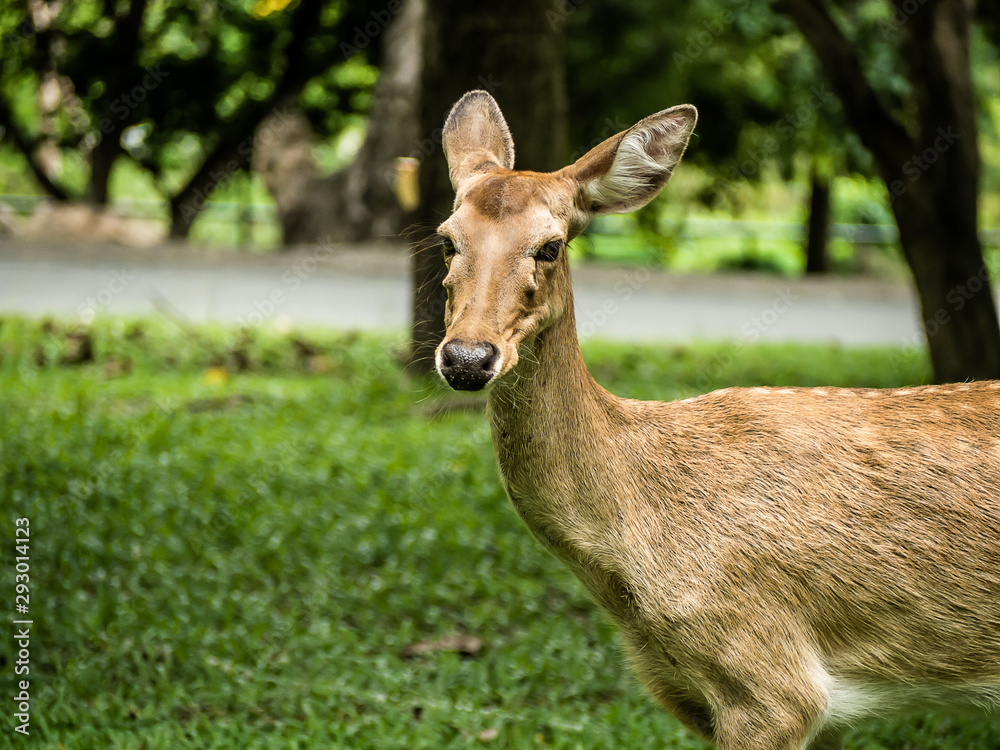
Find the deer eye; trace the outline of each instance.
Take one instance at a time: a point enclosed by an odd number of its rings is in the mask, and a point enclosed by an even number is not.
[[[552,262],[558,259],[561,251],[566,243],[562,240],[557,240],[546,243],[538,248],[535,254],[536,260],[544,262]]]
[[[441,246],[445,261],[450,261],[457,253],[457,249],[452,240],[442,237]]]

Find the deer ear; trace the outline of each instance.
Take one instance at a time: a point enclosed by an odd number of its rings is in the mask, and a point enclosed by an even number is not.
[[[591,150],[570,167],[580,187],[584,203],[592,215],[630,212],[647,204],[665,185],[682,156],[697,121],[697,110],[691,105],[679,105],[647,117],[629,129],[609,138]]]
[[[467,93],[453,106],[446,120],[442,135],[442,140],[452,185],[458,191],[460,183],[477,171],[499,167],[507,169],[514,168],[514,145],[507,125],[498,105],[491,95],[485,91],[475,90]]]

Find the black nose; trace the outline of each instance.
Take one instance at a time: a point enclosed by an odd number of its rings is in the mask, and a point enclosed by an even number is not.
[[[457,390],[480,390],[493,378],[495,365],[498,357],[498,350],[493,344],[486,342],[467,342],[455,339],[446,343],[441,351],[440,371],[451,387]]]

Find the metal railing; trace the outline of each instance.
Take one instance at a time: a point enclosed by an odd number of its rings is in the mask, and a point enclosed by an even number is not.
[[[671,233],[679,240],[739,239],[765,241],[804,241],[806,232],[805,225],[792,222],[689,218],[674,226]],[[201,220],[227,224],[263,224],[276,225],[278,220],[276,209],[271,203],[205,202]],[[894,224],[831,224],[829,232],[830,239],[843,239],[855,245],[894,245],[898,243],[898,230]],[[167,220],[167,208],[163,202],[148,200],[117,200],[110,207],[122,216],[140,219]],[[0,204],[7,204],[18,214],[25,216],[32,214],[39,204],[51,199],[44,196],[24,195],[0,195]],[[610,220],[597,219],[588,230],[591,234],[620,234],[626,225],[609,217]],[[984,228],[980,233],[984,247],[1000,249],[1000,228]]]

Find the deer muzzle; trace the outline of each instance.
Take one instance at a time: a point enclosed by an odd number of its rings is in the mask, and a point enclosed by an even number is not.
[[[453,389],[458,390],[478,391],[485,387],[499,372],[499,352],[496,346],[488,342],[470,342],[459,339],[453,339],[445,343],[439,351],[437,364],[439,372]]]

